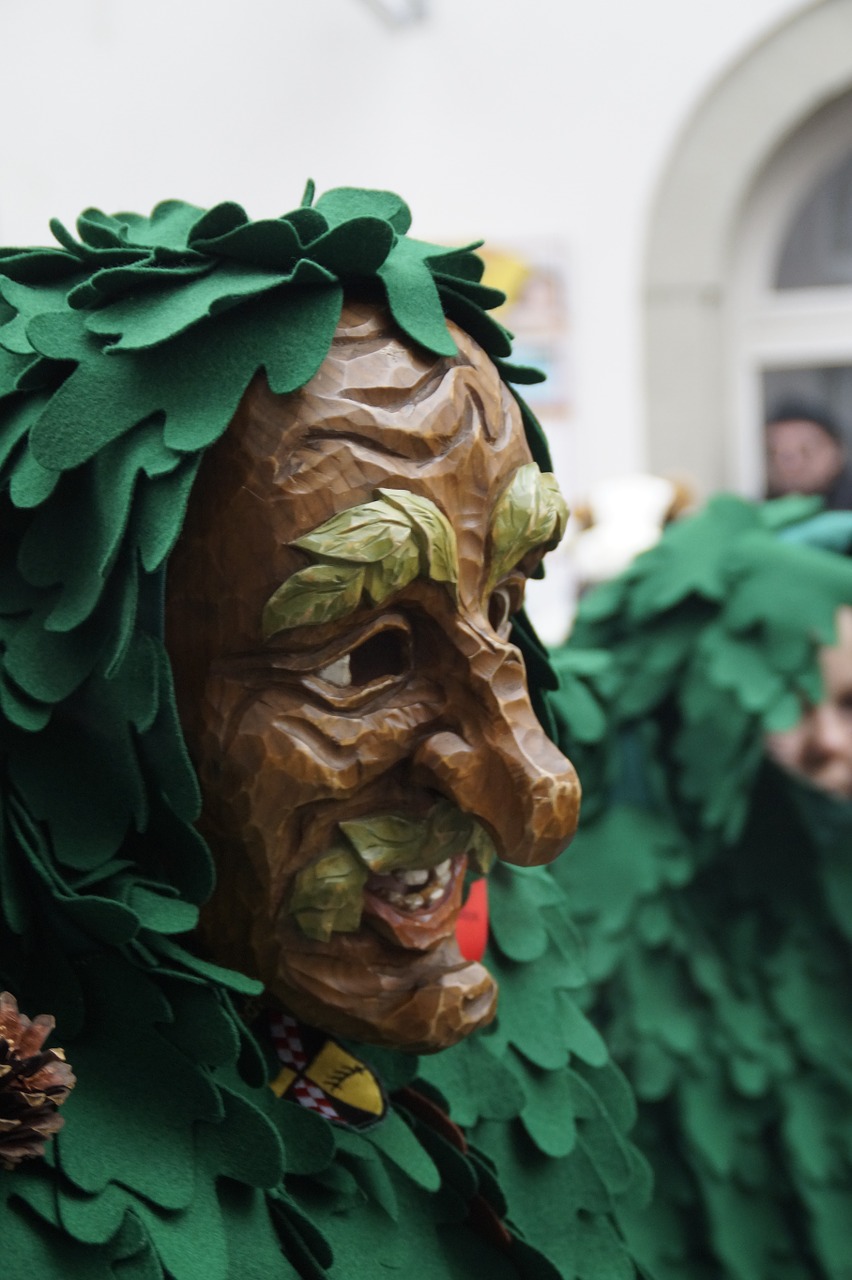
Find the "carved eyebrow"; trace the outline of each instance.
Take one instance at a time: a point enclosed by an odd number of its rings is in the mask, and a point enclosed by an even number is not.
[[[377,605],[421,575],[445,586],[454,599],[458,581],[458,554],[455,532],[447,519],[432,500],[406,490],[379,488],[371,501],[342,511],[290,544],[308,553],[314,562],[290,576],[265,603],[260,624],[264,641],[283,630],[335,621],[356,610],[364,597]]]
[[[530,552],[541,547],[548,550],[556,546],[563,536],[569,512],[553,473],[542,473],[535,463],[531,462],[518,469],[497,501],[492,514],[490,533],[491,547],[491,562],[484,594],[489,595],[499,581]]]

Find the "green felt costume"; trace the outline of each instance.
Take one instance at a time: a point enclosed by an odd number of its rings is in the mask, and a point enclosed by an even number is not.
[[[637,1253],[661,1280],[850,1280],[852,1262],[852,802],[834,799],[780,771],[764,755],[764,732],[790,728],[822,694],[817,647],[835,643],[835,611],[852,599],[852,543],[851,513],[814,514],[818,502],[794,497],[757,507],[725,495],[696,517],[676,524],[623,575],[585,598],[570,642],[554,659],[566,682],[561,704],[585,786],[584,821],[569,858],[552,869],[588,937],[597,1022],[640,1097],[638,1140],[651,1160],[657,1183],[653,1208],[628,1224]]]
[[[193,827],[200,800],[177,722],[169,665],[161,642],[163,577],[202,452],[224,432],[251,377],[261,367],[276,394],[299,388],[317,371],[329,348],[348,283],[385,300],[400,329],[432,353],[455,353],[444,315],[455,319],[487,350],[508,381],[537,376],[504,363],[510,338],[484,311],[502,298],[479,283],[483,265],[469,249],[447,249],[408,238],[408,208],[392,194],[341,188],[314,201],[310,188],[301,207],[281,218],[252,223],[235,203],[204,211],[175,201],[158,206],[150,217],[87,211],[78,222],[79,241],[57,224],[58,249],[0,250],[0,741],[3,750],[0,981],[30,1014],[49,1010],[79,1081],[63,1111],[66,1126],[41,1158],[0,1173],[4,1280],[271,1280],[297,1277],[353,1280],[398,1272],[428,1280],[467,1276],[627,1280],[635,1271],[613,1222],[616,1207],[638,1201],[647,1182],[643,1163],[625,1137],[632,1115],[631,1093],[574,999],[583,976],[562,895],[545,872],[499,868],[493,877],[494,935],[490,963],[502,986],[499,1020],[485,1032],[430,1060],[372,1051],[393,1101],[388,1117],[370,1131],[352,1132],[271,1093],[267,1052],[245,1028],[238,1007],[257,985],[198,956],[188,935],[212,883],[212,859]],[[515,633],[527,656],[537,710],[544,719],[554,680],[545,656],[522,617]],[[429,1101],[442,1103],[467,1134],[467,1150],[429,1117]],[[523,410],[531,448],[546,468],[546,449],[530,414]]]

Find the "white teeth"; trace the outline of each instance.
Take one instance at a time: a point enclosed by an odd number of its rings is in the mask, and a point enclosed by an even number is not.
[[[417,887],[425,885],[429,879],[430,872],[425,869],[418,869],[399,872],[398,876],[405,884]]]
[[[420,868],[408,870],[399,870],[394,873],[397,882],[403,892],[386,885],[376,890],[377,894],[398,909],[413,913],[427,906],[431,907],[446,897],[447,889],[452,877],[452,859],[447,859],[431,870]]]

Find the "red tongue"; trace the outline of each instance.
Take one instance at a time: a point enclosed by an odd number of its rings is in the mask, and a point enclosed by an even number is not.
[[[488,933],[488,905],[487,882],[484,877],[472,882],[467,899],[460,912],[456,924],[456,939],[462,956],[469,961],[480,961],[487,945]]]

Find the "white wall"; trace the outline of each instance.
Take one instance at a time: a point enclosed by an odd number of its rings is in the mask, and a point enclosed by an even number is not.
[[[255,215],[280,213],[296,204],[309,173],[321,188],[345,183],[398,189],[415,209],[415,234],[451,240],[477,233],[497,241],[541,235],[562,238],[570,248],[576,345],[578,474],[566,483],[576,493],[597,477],[643,465],[640,371],[639,285],[647,209],[668,150],[691,109],[716,76],[777,21],[806,6],[799,0],[495,0],[431,0],[429,20],[405,30],[390,30],[359,0],[152,0],[132,5],[122,0],[0,0],[5,115],[0,173],[0,243],[46,242],[49,215],[71,221],[85,205],[144,209],[170,195],[206,204],[225,197],[240,200]]]

